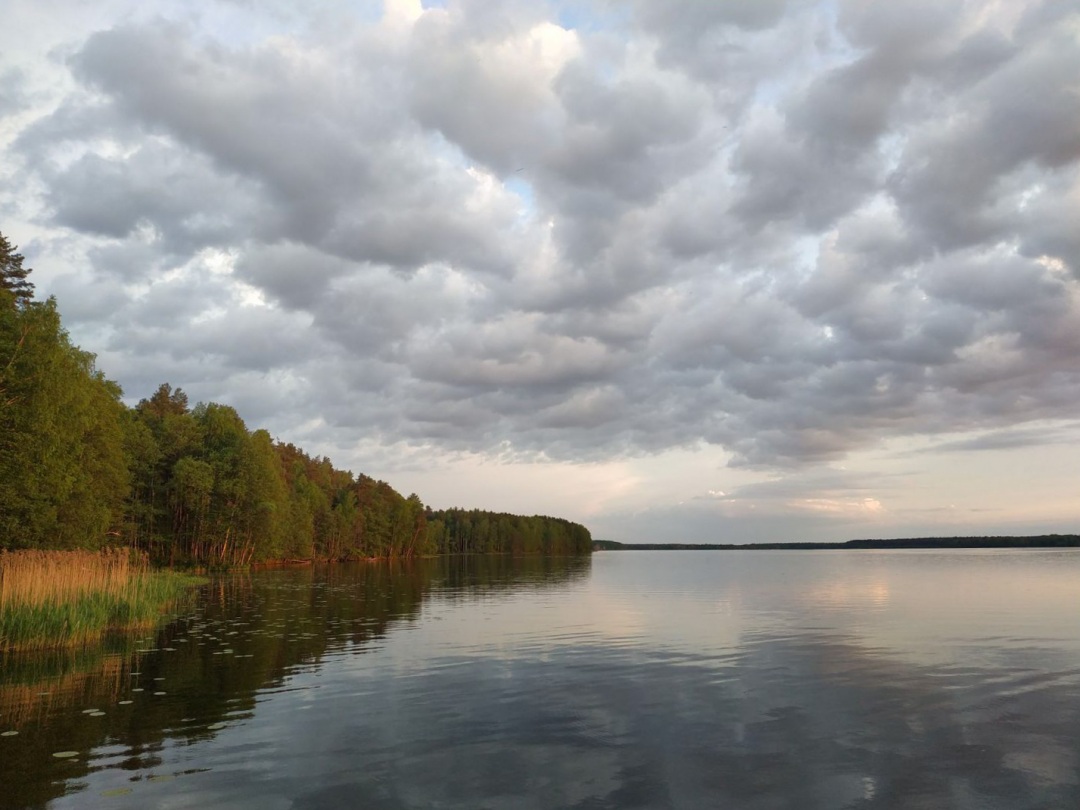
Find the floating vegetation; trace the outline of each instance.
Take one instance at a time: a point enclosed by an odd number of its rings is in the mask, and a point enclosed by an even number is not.
[[[84,644],[97,640],[110,630],[154,624],[168,605],[202,579],[170,571],[152,572],[146,555],[124,550],[111,550],[98,553],[82,551],[34,551],[0,552],[0,650],[46,649]]]

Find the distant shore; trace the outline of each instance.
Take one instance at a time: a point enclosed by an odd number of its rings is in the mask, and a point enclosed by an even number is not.
[[[1029,548],[1059,548],[1080,547],[1080,535],[1053,534],[1033,536],[931,537],[895,539],[857,539],[844,542],[794,542],[731,544],[650,543],[637,544],[605,540],[593,540],[593,551],[629,551],[652,550],[676,551],[687,550],[731,551],[738,550],[821,550],[928,549]]]

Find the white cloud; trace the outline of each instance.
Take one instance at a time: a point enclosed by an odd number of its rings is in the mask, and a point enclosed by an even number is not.
[[[1080,63],[1077,15],[1060,3],[633,3],[619,16],[583,2],[571,16],[546,3],[422,3],[203,4],[197,12],[174,2],[39,5],[16,0],[0,39],[0,146],[4,155],[0,229],[24,249],[41,291],[56,294],[70,330],[137,399],[165,378],[199,397],[244,404],[249,420],[333,450],[340,463],[409,467],[412,449],[427,458],[526,459],[555,465],[536,477],[535,500],[605,519],[685,502],[688,528],[723,515],[760,534],[788,531],[802,520],[901,520],[907,506],[893,493],[805,484],[787,498],[748,498],[741,488],[850,460],[866,464],[891,443],[1011,431],[1019,444],[1040,434],[1024,428],[1073,417],[1080,388],[1080,105],[1075,104]],[[600,475],[603,491],[578,499],[554,480],[628,464],[634,475]],[[456,486],[440,477],[421,496],[438,502]]]

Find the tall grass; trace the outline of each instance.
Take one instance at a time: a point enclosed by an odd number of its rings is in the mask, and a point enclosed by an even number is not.
[[[124,549],[103,552],[69,551],[32,551],[0,552],[0,651],[70,646],[95,641],[110,630],[152,625],[166,606],[183,594],[188,587],[202,580],[170,571],[152,572],[147,557]]]

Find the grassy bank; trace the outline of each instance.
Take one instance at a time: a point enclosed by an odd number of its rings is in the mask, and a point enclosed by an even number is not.
[[[34,551],[0,552],[0,650],[44,649],[77,645],[95,641],[111,630],[132,629],[152,626],[167,607],[181,597],[191,586],[202,582],[200,578],[168,571],[152,571],[145,556],[124,550],[115,550],[98,553],[77,551]]]

